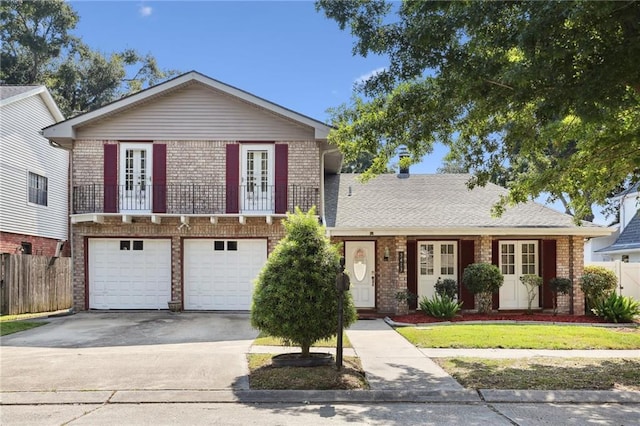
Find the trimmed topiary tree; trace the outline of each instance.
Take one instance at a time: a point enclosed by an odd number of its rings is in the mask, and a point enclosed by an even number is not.
[[[540,276],[533,274],[526,274],[519,278],[522,283],[527,289],[527,298],[528,304],[527,313],[532,315],[532,303],[536,296],[537,292],[536,292],[542,284],[543,280]]]
[[[300,346],[302,350],[301,357],[310,357],[310,348],[316,341],[330,338],[337,335],[338,321],[338,291],[336,287],[336,276],[340,269],[340,255],[337,246],[331,244],[315,215],[315,208],[304,214],[297,207],[294,214],[288,214],[282,222],[287,234],[277,245],[257,278],[251,313],[251,322],[254,327],[274,337],[279,337],[292,344]],[[343,314],[343,323],[346,328],[358,318],[350,291],[344,293]]]
[[[587,313],[599,301],[606,298],[616,289],[618,280],[616,274],[612,271],[600,266],[585,266],[580,281],[580,286],[585,295],[586,307]]]
[[[490,313],[492,308],[492,294],[497,293],[504,282],[504,278],[498,267],[494,265],[486,263],[475,263],[467,266],[464,271],[462,281],[465,286],[475,295],[477,294],[479,303],[478,311],[482,313]]]

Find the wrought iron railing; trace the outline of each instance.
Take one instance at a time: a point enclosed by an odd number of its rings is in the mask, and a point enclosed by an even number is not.
[[[172,214],[220,214],[227,213],[227,202],[240,213],[275,213],[282,206],[286,206],[286,210],[293,211],[296,206],[306,212],[313,206],[318,206],[320,199],[319,188],[299,185],[286,185],[286,200],[278,186],[242,185],[238,187],[228,187],[222,184],[214,185],[190,184],[148,185],[116,185],[88,184],[73,187],[73,214],[116,212],[121,213],[129,213],[158,212]]]

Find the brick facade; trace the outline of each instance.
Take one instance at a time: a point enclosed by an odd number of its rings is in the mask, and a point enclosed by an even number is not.
[[[574,236],[519,236],[484,236],[467,237],[463,239],[474,241],[474,254],[475,262],[493,263],[492,242],[496,240],[534,240],[549,239],[556,240],[556,276],[570,278],[573,282],[573,295],[558,296],[558,311],[562,313],[574,313],[578,315],[584,314],[584,296],[579,287],[579,280],[582,274],[583,266],[583,238]],[[389,237],[366,237],[367,241],[376,241],[376,311],[381,314],[402,314],[407,312],[407,307],[405,303],[396,300],[395,295],[400,291],[407,290],[407,261],[406,257],[407,237],[403,236]],[[404,253],[404,272],[399,273],[398,252]],[[333,242],[342,242],[358,240],[358,238],[340,237],[332,237]],[[411,237],[421,240],[439,240],[442,238]],[[385,248],[389,248],[389,260],[384,259]],[[462,276],[462,271],[458,271],[459,281]]]
[[[240,224],[237,218],[220,218],[217,224],[212,224],[207,217],[191,218],[188,226],[180,227],[180,219],[176,217],[163,218],[161,224],[155,224],[145,217],[135,218],[133,224],[122,224],[120,217],[107,218],[103,224],[83,223],[74,225],[74,277],[73,281],[74,297],[74,307],[79,310],[86,309],[86,295],[87,275],[85,258],[87,251],[85,246],[88,238],[164,238],[171,239],[172,262],[171,285],[172,300],[182,300],[183,283],[182,278],[182,250],[183,240],[187,238],[203,238],[240,239],[244,238],[267,239],[268,252],[271,253],[277,243],[284,235],[284,229],[280,220],[274,220],[272,224],[267,224],[264,218],[248,218],[244,225]]]
[[[32,247],[32,254],[52,257],[55,256],[58,243],[58,239],[54,239],[29,235],[0,232],[0,253],[8,253],[13,254],[18,253],[22,253],[22,243],[30,243]],[[62,251],[59,256],[65,257],[69,257],[71,253],[70,245],[65,241]]]

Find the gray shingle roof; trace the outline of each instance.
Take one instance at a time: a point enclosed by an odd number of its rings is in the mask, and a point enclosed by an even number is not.
[[[640,249],[640,212],[636,212],[635,216],[630,221],[612,245],[595,251],[598,252],[607,252]]]
[[[9,98],[23,93],[34,89],[40,86],[34,85],[26,86],[22,86],[2,85],[0,88],[0,100],[8,99]]]
[[[469,191],[467,184],[470,176],[465,174],[447,174],[413,175],[405,179],[398,178],[395,174],[380,175],[366,183],[360,183],[355,174],[328,175],[325,182],[326,224],[329,228],[391,229],[396,228],[434,230],[450,228],[577,228],[571,216],[558,212],[539,203],[530,202],[510,208],[499,218],[491,217],[491,208],[507,190],[492,183]],[[582,227],[601,228],[589,222],[584,222]]]

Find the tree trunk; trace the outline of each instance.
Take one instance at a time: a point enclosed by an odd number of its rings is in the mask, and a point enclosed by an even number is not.
[[[306,358],[310,357],[310,345],[308,344],[304,344],[302,345],[301,346],[301,357]]]

